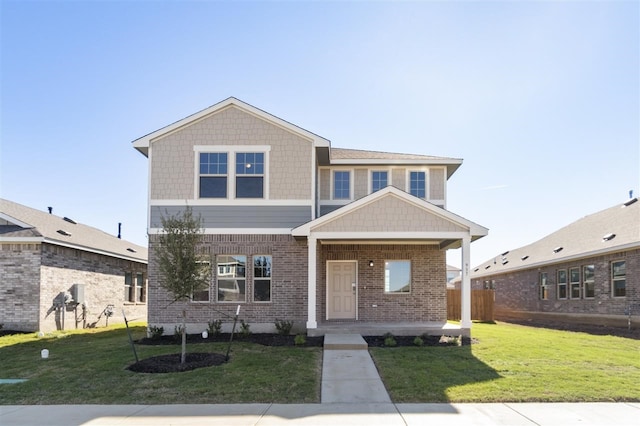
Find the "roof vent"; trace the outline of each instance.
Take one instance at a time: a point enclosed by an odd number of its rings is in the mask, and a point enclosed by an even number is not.
[[[491,266],[492,265],[487,265],[486,267],[485,265],[485,270],[490,268]]]
[[[613,239],[617,236],[616,235],[615,233],[609,233],[603,236],[603,242],[612,240]]]
[[[529,255],[524,255],[526,256],[522,256],[521,259],[523,261],[528,259],[529,257]]]
[[[554,249],[553,250],[554,253],[557,253],[563,250],[563,248],[564,247],[560,246],[558,247],[557,247]]]
[[[131,248],[127,248],[126,250],[133,253],[137,253],[135,252],[137,251]]]
[[[511,251],[506,251],[502,253],[501,252],[501,256],[505,256]]]
[[[503,259],[502,264],[503,265],[505,265],[509,263],[509,261],[505,259]]]
[[[71,236],[71,234],[63,230],[57,230],[57,234],[58,233],[64,236]]]
[[[479,268],[475,268],[474,271],[474,272],[478,272],[479,270]]]
[[[67,217],[63,217],[63,220],[72,224],[78,224],[75,221]]]
[[[633,204],[638,201],[638,200],[637,196],[636,198],[633,198],[627,201],[623,204],[623,207],[627,207]]]

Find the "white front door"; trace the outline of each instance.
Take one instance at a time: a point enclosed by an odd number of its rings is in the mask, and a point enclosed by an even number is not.
[[[356,276],[357,262],[353,261],[345,262],[335,262],[329,261],[327,264],[327,319],[356,319],[356,293],[357,289],[356,280]]]

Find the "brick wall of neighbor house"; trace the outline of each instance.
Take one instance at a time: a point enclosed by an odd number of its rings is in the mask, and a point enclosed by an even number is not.
[[[484,288],[485,282],[495,285],[495,306],[497,319],[506,319],[514,317],[514,312],[531,312],[557,314],[570,314],[580,318],[587,316],[626,316],[631,305],[633,316],[640,317],[640,249],[632,250],[544,266],[537,268],[484,277],[472,280],[472,289]],[[557,299],[557,270],[568,270],[574,267],[580,267],[582,281],[582,267],[591,264],[595,265],[595,298]],[[626,260],[626,297],[611,297],[611,261]],[[539,300],[539,272],[546,272],[548,279],[548,300]]]
[[[173,302],[172,295],[158,284],[158,271],[156,262],[152,261],[158,236],[150,236],[149,267],[149,302],[150,306],[149,325],[164,326],[166,334],[173,334],[175,325],[182,322],[182,309],[187,307],[187,332],[198,333],[206,329],[209,321],[220,319],[225,323],[224,329],[229,329],[238,305],[242,305],[239,318],[251,324],[251,330],[255,332],[273,332],[275,319],[294,321],[297,327],[303,327],[307,319],[307,248],[306,241],[297,241],[289,235],[214,235],[208,234],[203,237],[201,252],[211,256],[213,266],[217,254],[247,255],[246,282],[246,301],[242,303],[233,302],[225,303],[216,302],[216,267],[210,288],[210,302]],[[252,302],[253,280],[252,255],[272,255],[272,279],[271,302]]]
[[[38,329],[38,315],[40,272],[40,257],[41,244],[0,244],[0,322],[6,330],[33,331]]]
[[[109,324],[124,322],[123,308],[129,320],[146,321],[147,303],[124,302],[125,272],[132,272],[135,281],[136,273],[142,273],[147,277],[147,268],[146,264],[83,251],[75,249],[46,244],[43,246],[40,296],[40,330],[47,331],[58,329],[72,329],[76,328],[76,314],[78,318],[77,329],[85,325],[106,326],[106,318],[102,313],[108,304],[114,305],[114,315],[109,318]],[[56,302],[62,293],[71,291],[73,284],[84,284],[85,303],[87,307],[86,323],[82,321],[82,307],[78,306],[76,311],[69,307],[65,309],[56,309]]]
[[[269,199],[288,200],[309,200],[311,190],[311,142],[284,129],[234,107],[229,107],[153,142],[151,153],[150,199],[186,200],[194,198],[196,177],[196,155],[193,149],[194,145],[247,145],[248,149],[253,145],[270,145],[268,174],[269,184]],[[229,167],[234,168],[234,158],[229,156]]]
[[[321,258],[318,267],[317,317],[320,322],[326,318],[326,262],[330,260],[358,260],[358,320],[363,321],[447,321],[446,290],[446,265],[445,252],[434,245],[350,245],[328,244],[320,246]],[[411,260],[411,294],[384,294],[385,260]],[[372,259],[374,266],[368,266]]]

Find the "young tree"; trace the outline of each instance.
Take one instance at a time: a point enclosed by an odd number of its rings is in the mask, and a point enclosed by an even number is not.
[[[157,245],[153,248],[159,271],[159,282],[162,287],[173,294],[175,301],[188,301],[194,293],[205,290],[209,287],[211,270],[209,258],[197,252],[202,238],[201,217],[195,218],[191,208],[187,207],[181,214],[161,218],[163,230],[159,235]],[[182,336],[181,364],[186,362],[186,308],[183,307],[181,332]]]

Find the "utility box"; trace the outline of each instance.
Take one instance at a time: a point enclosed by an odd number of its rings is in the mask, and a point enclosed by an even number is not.
[[[84,304],[85,302],[84,284],[73,284],[71,291],[72,298],[74,303],[80,304]]]

